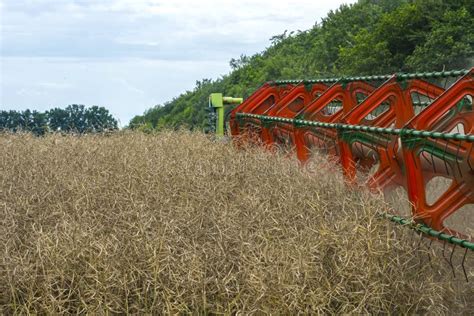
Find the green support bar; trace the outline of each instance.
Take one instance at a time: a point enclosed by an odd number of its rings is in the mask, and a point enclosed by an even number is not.
[[[216,124],[216,136],[224,136],[224,124],[225,116],[224,105],[231,104],[239,104],[243,102],[243,98],[225,97],[220,93],[212,93],[209,98],[209,102],[211,107],[215,109],[217,115]]]
[[[467,240],[435,230],[423,224],[415,223],[413,220],[404,218],[399,216],[388,214],[380,214],[384,217],[395,223],[405,226],[409,227],[417,231],[427,235],[452,244],[474,251],[474,243]]]
[[[399,129],[395,128],[387,128],[372,126],[354,125],[335,123],[328,123],[322,122],[279,117],[245,113],[236,113],[236,118],[252,118],[261,120],[263,122],[275,122],[288,123],[297,126],[310,126],[346,130],[358,131],[382,134],[386,134],[397,135],[401,137],[403,142],[409,137],[413,137],[428,138],[474,142],[474,134],[469,134],[449,133],[429,131],[408,129],[406,128]]]
[[[408,73],[387,74],[383,75],[377,75],[354,77],[340,77],[330,78],[308,79],[284,80],[278,80],[269,82],[269,83],[278,85],[287,84],[304,84],[327,83],[334,83],[339,81],[343,82],[362,81],[368,81],[387,80],[391,78],[395,75],[397,79],[402,80],[420,78],[442,78],[462,76],[470,72],[470,69],[460,69],[462,70],[457,70],[437,72]]]

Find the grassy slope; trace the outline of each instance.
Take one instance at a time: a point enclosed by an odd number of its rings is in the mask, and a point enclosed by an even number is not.
[[[309,30],[303,32],[287,33],[272,38],[270,46],[264,51],[250,57],[246,56],[231,61],[232,71],[219,79],[198,81],[194,90],[182,94],[163,106],[159,105],[132,119],[130,126],[135,127],[145,124],[147,128],[184,125],[200,129],[204,127],[206,121],[204,109],[209,94],[213,92],[222,92],[228,95],[248,97],[261,83],[269,80],[340,75],[387,73],[399,71],[436,70],[466,67],[470,65],[474,52],[474,34],[468,30],[474,29],[474,3],[467,0],[453,1],[361,0],[356,4],[348,6],[344,5],[334,12],[330,12],[326,18]]]

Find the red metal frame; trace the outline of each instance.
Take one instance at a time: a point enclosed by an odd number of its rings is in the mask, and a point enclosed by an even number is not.
[[[417,93],[434,100],[445,90],[433,84],[419,79],[414,79],[401,83],[394,77],[387,81],[370,95],[366,100],[357,106],[340,121],[344,124],[401,128],[413,117],[415,113],[411,95]],[[390,189],[394,186],[405,186],[403,171],[403,159],[400,158],[398,137],[388,137],[387,143],[380,144],[385,140],[381,139],[372,143],[370,147],[362,146],[356,152],[353,147],[356,143],[350,144],[342,139],[338,139],[341,152],[341,163],[348,182],[354,182],[356,177],[356,163],[367,171],[376,164],[379,163],[377,170],[368,180],[369,187],[375,190],[381,189],[385,191]],[[372,120],[367,120],[366,117],[386,101],[390,104],[388,109]],[[370,157],[368,150],[377,157]]]
[[[269,83],[266,83],[256,91],[247,99],[242,103],[233,109],[230,114],[230,118],[229,122],[232,136],[242,135],[242,131],[246,131],[247,137],[252,138],[250,135],[261,137],[261,128],[258,120],[250,120],[244,122],[243,126],[240,126],[238,121],[235,116],[236,113],[241,112],[258,114],[262,114],[277,103],[295,86],[291,85],[286,85],[280,86]]]
[[[300,85],[291,90],[277,105],[267,110],[264,114],[271,116],[276,116],[288,118],[293,118],[304,109],[316,98],[327,90],[328,86],[321,83],[317,83],[308,88],[308,86]],[[278,123],[274,123],[269,126],[263,127],[262,136],[263,141],[270,146],[277,144],[292,147],[294,143],[293,130],[293,126],[290,124]]]
[[[358,104],[357,94],[362,93],[366,95],[370,94],[375,88],[367,83],[359,81],[355,81],[345,85],[339,82],[333,85],[303,110],[295,116],[307,120],[316,120],[321,122],[334,123],[339,122],[342,117]],[[332,142],[337,143],[337,131],[329,129],[323,129],[304,127],[300,127],[294,130],[294,134],[297,156],[300,161],[304,163],[310,158],[311,147],[315,146],[320,148],[324,147],[329,154],[335,155],[339,154],[337,148],[328,144]],[[331,115],[326,115],[322,113],[326,107],[335,100],[340,100],[342,103],[342,108]],[[315,132],[319,129],[319,133]]]
[[[368,176],[367,184],[373,190],[381,190],[385,193],[398,186],[406,187],[409,200],[413,206],[412,213],[419,220],[437,230],[460,236],[462,233],[444,225],[444,220],[465,205],[474,203],[474,147],[472,142],[425,137],[417,138],[403,132],[409,129],[450,133],[458,124],[462,124],[465,134],[474,134],[474,77],[474,68],[446,90],[427,81],[412,77],[395,75],[376,88],[364,81],[338,82],[329,87],[323,84],[303,85],[280,85],[266,84],[231,113],[232,136],[252,133],[268,145],[288,144],[295,149],[298,159],[303,163],[307,161],[313,148],[323,149],[329,154],[338,158],[348,183],[355,183],[357,170],[367,171],[379,164],[374,173]],[[330,127],[308,126],[296,126],[294,121],[287,123],[247,118],[241,126],[235,116],[239,112],[302,120],[400,129],[401,134],[379,133],[344,128],[340,125]],[[426,200],[426,188],[430,180],[438,176],[451,179],[452,183],[439,199],[430,205]],[[413,93],[434,101],[418,114],[414,112]],[[329,104],[339,100],[341,107],[332,112],[327,110]],[[367,96],[360,104],[357,97],[360,92]],[[469,106],[460,106],[461,101],[470,102]],[[381,106],[384,111],[374,114]],[[431,162],[426,159],[429,153]]]
[[[471,167],[474,163],[474,156],[473,143],[462,141],[435,140],[431,138],[430,145],[457,158],[454,160],[446,158],[442,160],[442,164],[428,166],[422,161],[420,156],[426,149],[427,144],[422,142],[409,146],[403,146],[403,154],[408,181],[408,194],[413,207],[413,215],[435,229],[448,232],[454,235],[461,235],[463,234],[444,226],[444,221],[457,210],[467,204],[474,203],[474,179]],[[472,109],[466,113],[453,111],[462,99],[467,96],[474,97],[474,70],[463,77],[434,101],[431,105],[406,124],[405,128],[434,131],[449,132],[460,123],[464,125],[464,133],[469,134],[474,134],[474,113]],[[452,184],[447,190],[437,201],[430,205],[426,202],[426,184],[437,175],[452,179]],[[454,115],[449,115],[451,110]]]

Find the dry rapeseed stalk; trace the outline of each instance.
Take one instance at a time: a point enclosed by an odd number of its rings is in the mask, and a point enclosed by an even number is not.
[[[162,132],[158,134],[118,133],[113,135],[76,137],[55,135],[39,138],[26,135],[0,135],[0,294],[0,313],[125,313],[175,312],[248,313],[272,312],[285,313],[444,313],[455,300],[452,285],[439,276],[450,273],[435,257],[430,264],[420,259],[422,250],[415,251],[408,234],[377,218],[376,213],[388,207],[380,200],[363,192],[349,191],[330,170],[318,168],[301,169],[294,160],[256,148],[237,150],[229,143],[213,142],[200,133],[178,132]]]

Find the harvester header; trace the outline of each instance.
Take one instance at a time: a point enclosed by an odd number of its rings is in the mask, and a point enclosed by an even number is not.
[[[255,142],[271,149],[278,148],[295,153],[303,165],[316,153],[324,153],[339,163],[347,183],[353,185],[363,181],[371,190],[388,194],[395,189],[403,188],[412,207],[411,212],[415,223],[429,228],[431,237],[443,234],[443,240],[457,240],[456,244],[472,250],[474,222],[474,114],[473,110],[474,84],[474,68],[464,70],[332,78],[270,81],[264,84],[249,97],[230,112],[230,130],[235,142]],[[448,182],[437,196],[432,197],[430,184],[440,178]],[[223,111],[223,97],[213,93],[210,102]],[[470,229],[465,228],[466,219],[452,220],[461,214],[470,221]],[[224,129],[218,129],[220,135]]]

